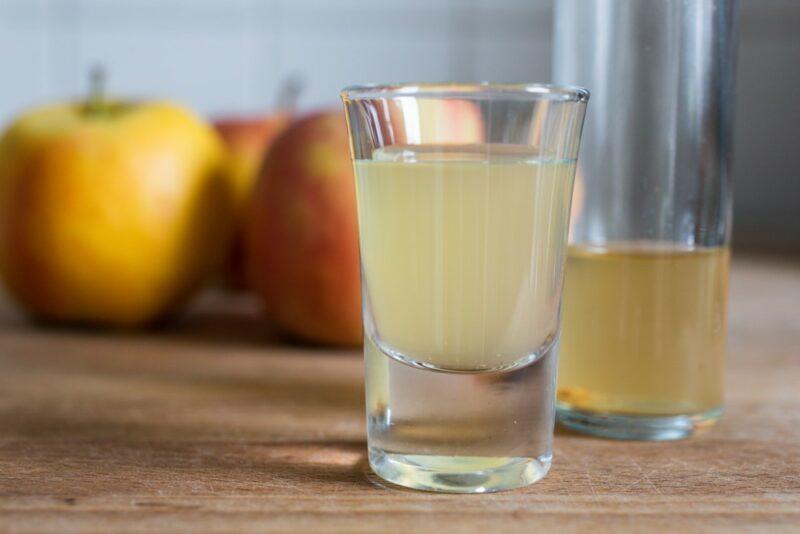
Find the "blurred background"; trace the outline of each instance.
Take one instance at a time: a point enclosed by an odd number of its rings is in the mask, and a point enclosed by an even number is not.
[[[338,89],[349,83],[423,80],[548,81],[550,76],[552,4],[551,0],[161,0],[0,0],[0,61],[4,74],[0,89],[0,122],[6,123],[23,108],[34,104],[84,94],[89,66],[102,62],[109,72],[109,91],[115,94],[168,97],[183,102],[208,115],[257,113],[273,106],[281,85],[289,76],[301,76],[305,87],[298,104],[301,109],[338,104]],[[741,11],[735,151],[735,207],[734,244],[739,249],[800,251],[800,106],[796,96],[800,83],[800,2],[796,0],[741,0]]]

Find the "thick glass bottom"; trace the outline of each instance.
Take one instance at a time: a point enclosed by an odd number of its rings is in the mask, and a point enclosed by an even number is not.
[[[556,409],[557,421],[566,427],[587,434],[611,439],[662,441],[685,439],[704,429],[714,425],[722,415],[724,408],[720,407],[696,414],[661,416],[640,416],[590,412],[577,410],[559,403]]]
[[[419,490],[455,493],[487,493],[518,488],[532,484],[545,476],[550,468],[551,458],[514,458],[458,456],[410,455],[391,453],[377,448],[369,447],[369,460],[372,470],[383,479],[398,485]]]

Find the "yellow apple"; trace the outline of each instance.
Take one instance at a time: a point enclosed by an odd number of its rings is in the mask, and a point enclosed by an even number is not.
[[[224,152],[222,142],[212,128],[190,111],[167,102],[95,101],[52,105],[31,110],[18,118],[0,138],[0,274],[13,298],[33,316],[50,320],[121,326],[137,326],[156,320],[174,309],[219,264],[230,230],[232,214],[232,189],[222,175]]]

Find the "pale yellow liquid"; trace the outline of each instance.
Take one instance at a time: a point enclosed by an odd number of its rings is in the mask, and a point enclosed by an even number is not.
[[[638,415],[664,415],[697,414],[722,406],[727,301],[729,253],[727,248],[680,249],[652,243],[622,243],[608,248],[570,247],[567,260],[558,377],[558,399],[561,406],[592,412]]]
[[[574,161],[547,162],[536,158],[530,149],[491,145],[454,146],[422,147],[403,146],[377,150],[370,161],[356,161],[362,270],[367,309],[366,332],[383,351],[402,359],[441,369],[467,371],[501,369],[529,360],[553,338],[557,329],[560,289],[574,167]]]

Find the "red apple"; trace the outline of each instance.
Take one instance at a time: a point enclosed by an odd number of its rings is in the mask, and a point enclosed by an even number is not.
[[[246,264],[250,284],[261,296],[268,315],[289,334],[306,341],[343,346],[359,345],[362,341],[357,222],[353,173],[344,114],[335,112],[318,112],[296,121],[280,134],[267,154],[256,182],[246,234]]]
[[[480,109],[475,102],[457,99],[447,100],[421,99],[411,103],[400,100],[391,101],[387,103],[388,112],[392,126],[391,134],[384,133],[384,139],[391,139],[392,143],[407,144],[478,144],[484,142],[484,124]],[[410,104],[414,106],[413,110],[404,109]]]
[[[259,168],[271,144],[277,136],[290,122],[290,113],[283,112],[259,117],[227,117],[216,120],[214,125],[228,148],[225,166],[225,175],[230,183],[234,194],[235,208],[235,228],[228,258],[224,266],[226,282],[234,288],[243,288],[245,283],[242,234],[244,230],[248,207]]]

